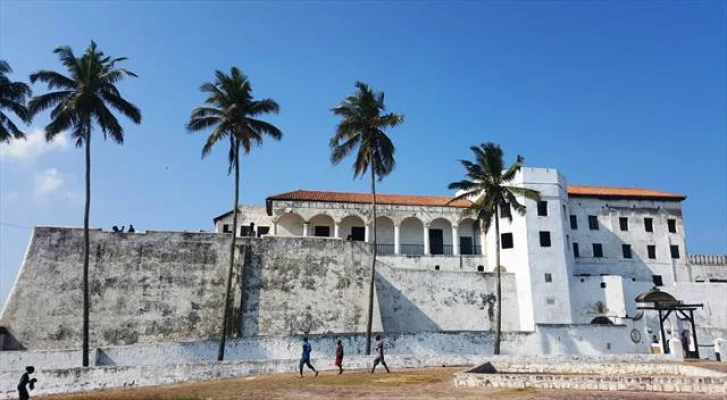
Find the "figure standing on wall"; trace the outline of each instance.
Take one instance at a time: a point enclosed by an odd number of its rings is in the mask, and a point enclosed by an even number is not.
[[[304,337],[303,341],[302,350],[302,354],[299,365],[300,378],[303,378],[303,366],[307,364],[307,367],[315,372],[315,376],[318,377],[318,371],[311,365],[310,360],[310,355],[312,351],[312,348],[309,342],[307,337]]]
[[[133,225],[134,224],[130,224],[129,228],[128,229],[128,233],[135,233],[135,229]]]
[[[334,365],[338,367],[339,369],[339,375],[342,374],[343,370],[342,365],[344,353],[344,349],[342,343],[342,342],[339,338],[336,343],[335,356],[335,360]]]
[[[376,338],[377,343],[376,344],[376,349],[377,355],[374,360],[373,367],[370,373],[373,374],[375,371],[376,366],[380,363],[382,364],[388,373],[390,373],[389,369],[385,362],[384,355],[384,342],[380,335],[377,335]]]
[[[248,235],[250,237],[256,237],[255,228],[255,224],[251,222],[249,226],[249,230]]]
[[[19,400],[27,400],[30,398],[29,393],[27,389],[34,390],[34,386],[38,379],[34,378],[30,379],[30,375],[34,373],[34,368],[35,367],[31,366],[26,367],[26,372],[22,376],[17,388],[19,396]]]

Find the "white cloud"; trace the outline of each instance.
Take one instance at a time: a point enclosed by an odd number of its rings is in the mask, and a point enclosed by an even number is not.
[[[73,190],[67,187],[67,175],[60,172],[55,168],[50,168],[40,172],[36,172],[34,182],[33,192],[35,200],[42,203],[50,201],[65,201],[71,204],[75,204],[80,201],[81,196]]]
[[[0,144],[0,160],[18,161],[32,163],[35,159],[44,154],[53,151],[67,149],[70,145],[70,141],[68,135],[64,132],[56,136],[52,142],[47,142],[45,138],[45,134],[43,130],[35,129],[26,135],[26,139],[12,140],[8,143],[4,143]]]

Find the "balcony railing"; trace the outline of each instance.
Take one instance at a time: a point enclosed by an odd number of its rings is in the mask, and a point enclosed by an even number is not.
[[[392,244],[384,244],[378,243],[377,246],[377,253],[381,255],[391,255],[395,254],[395,246]]]
[[[399,254],[403,256],[424,256],[424,244],[401,244]],[[430,255],[454,256],[454,245],[444,244],[446,245],[435,245],[430,247]],[[377,246],[377,254],[384,256],[396,254],[394,244],[378,243]],[[476,245],[460,248],[460,255],[464,256],[473,255],[482,255],[481,246]]]

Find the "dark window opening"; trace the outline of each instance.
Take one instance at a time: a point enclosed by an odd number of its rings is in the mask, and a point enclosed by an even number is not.
[[[315,226],[314,229],[314,236],[319,237],[330,237],[330,227],[328,226]]]
[[[603,257],[603,253],[602,244],[598,243],[594,243],[593,246],[593,257],[597,258],[601,258]]]
[[[231,232],[230,225],[228,224],[223,224],[223,228],[222,232],[225,233],[229,233]]]
[[[477,270],[479,272],[484,272],[484,266],[482,265],[478,265]]]
[[[600,325],[612,325],[614,324],[608,317],[600,316],[599,316],[592,319],[591,324]]]
[[[577,230],[578,228],[577,218],[576,215],[570,215],[570,228],[573,230]]]
[[[598,218],[594,215],[590,215],[588,216],[589,228],[591,230],[599,230]]]
[[[604,289],[607,287],[607,286],[606,282],[601,282],[600,285],[601,288]]]
[[[651,218],[644,218],[644,223],[645,231],[648,232],[653,232],[653,219]]]
[[[653,275],[652,278],[653,284],[658,287],[663,286],[663,282],[662,277],[661,275]]]
[[[539,201],[537,205],[538,216],[547,216],[548,214],[548,210],[547,201]]]
[[[545,273],[544,279],[546,283],[551,283],[552,281],[552,274],[550,273]]]
[[[508,204],[504,204],[500,206],[500,214],[501,218],[505,218],[510,219],[512,216],[510,207]]]
[[[656,259],[656,249],[655,245],[647,245],[647,251],[649,260],[650,259]]]
[[[269,234],[270,230],[271,229],[267,226],[258,226],[257,229],[258,236],[261,236]]]
[[[467,237],[463,236],[459,238],[460,252],[463,255],[474,255],[473,238],[471,237]]]
[[[240,227],[240,236],[244,237],[248,236],[248,235],[250,231],[249,226],[245,225],[241,226]]]
[[[514,247],[513,233],[504,233],[502,234],[501,235],[501,245],[502,249],[509,249]]]
[[[354,241],[365,241],[365,227],[351,227],[351,240]]]
[[[440,255],[444,254],[443,230],[439,229],[429,229],[430,254],[435,255]]]
[[[620,217],[619,220],[620,230],[623,231],[628,231],[628,218],[626,217]]]
[[[551,247],[551,241],[550,232],[546,231],[540,231],[539,234],[541,247]]]
[[[579,251],[579,247],[578,243],[573,242],[573,251],[575,259],[580,257]]]
[[[623,258],[629,259],[632,258],[632,253],[631,246],[628,244],[623,244],[622,247]]]
[[[677,232],[676,227],[676,220],[674,219],[669,219],[667,220],[668,226],[668,231],[671,233],[675,233]]]
[[[678,245],[672,245],[670,246],[671,258],[675,259],[679,259],[680,258],[679,249]]]

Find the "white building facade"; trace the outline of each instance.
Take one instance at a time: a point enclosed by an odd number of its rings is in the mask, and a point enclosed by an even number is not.
[[[556,170],[547,168],[522,168],[512,184],[540,191],[540,202],[520,199],[527,208],[525,216],[503,209],[500,222],[501,264],[505,271],[516,275],[519,330],[534,331],[537,325],[606,323],[632,324],[649,337],[657,333],[653,316],[644,317],[634,300],[640,294],[655,288],[665,291],[686,302],[705,304],[705,312],[698,312],[700,326],[727,333],[727,260],[722,256],[688,256],[681,205],[687,196],[645,189],[569,185],[565,177]],[[469,201],[450,202],[451,197],[378,194],[377,199],[377,237],[379,261],[394,267],[456,270],[469,273],[492,272],[495,268],[495,228],[484,234],[475,220],[461,215]],[[256,225],[255,235],[310,236],[339,240],[372,241],[371,194],[298,190],[267,197],[266,207],[242,206],[236,233],[246,235],[251,222]],[[231,231],[231,212],[215,218],[217,232]],[[673,336],[683,328],[676,318],[669,336]],[[661,343],[667,338],[656,337]]]

